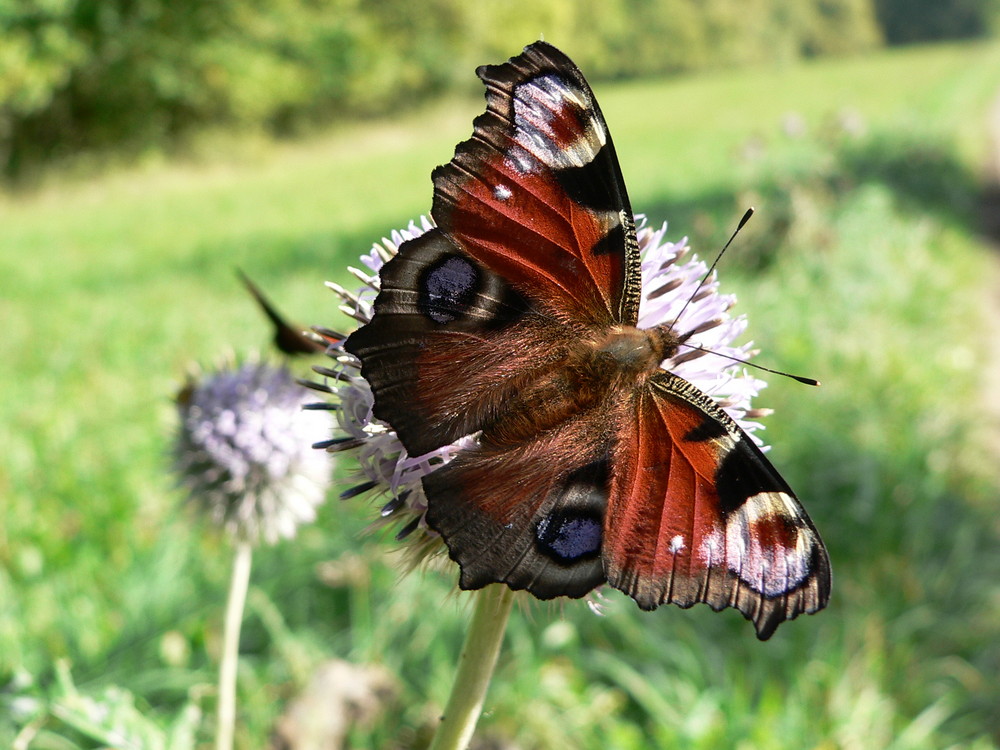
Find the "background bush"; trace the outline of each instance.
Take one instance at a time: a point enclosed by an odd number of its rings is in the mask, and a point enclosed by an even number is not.
[[[506,59],[545,30],[548,40],[566,48],[594,79],[649,75],[713,67],[788,61],[810,56],[853,53],[889,42],[986,35],[999,13],[997,0],[960,0],[911,3],[900,0],[682,0],[557,0],[541,3],[525,0],[466,2],[459,0],[368,0],[6,0],[0,7],[0,171],[9,177],[21,175],[35,165],[90,151],[111,149],[126,153],[176,144],[181,135],[206,125],[259,129],[278,135],[298,132],[312,124],[405,109],[443,90],[477,86],[467,71],[484,61]]]

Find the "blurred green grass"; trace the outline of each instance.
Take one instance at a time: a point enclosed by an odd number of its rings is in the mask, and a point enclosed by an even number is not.
[[[830,610],[785,626],[763,646],[738,614],[669,608],[648,616],[614,594],[607,618],[594,618],[583,605],[531,606],[513,621],[481,731],[529,747],[995,747],[1000,736],[995,675],[1000,664],[1000,570],[995,513],[995,461],[981,440],[984,300],[998,276],[976,230],[975,202],[988,106],[1000,86],[1000,49],[994,44],[914,48],[780,69],[757,69],[598,88],[636,210],[670,221],[673,239],[689,233],[702,255],[711,255],[751,199],[759,213],[722,270],[723,285],[738,292],[764,363],[824,380],[818,391],[773,378],[758,404],[777,408],[763,435],[830,546],[836,576]],[[166,467],[174,416],[170,400],[190,362],[213,363],[224,350],[266,349],[269,333],[233,273],[243,267],[295,320],[337,327],[345,324],[322,280],[352,283],[344,268],[380,236],[430,208],[430,167],[447,160],[482,106],[479,99],[442,104],[400,121],[338,130],[319,140],[246,149],[224,144],[218,157],[120,170],[95,180],[56,179],[31,193],[0,197],[0,361],[5,362],[0,410],[0,686],[21,672],[34,676],[37,696],[55,688],[55,660],[68,659],[81,692],[121,684],[154,717],[172,717],[192,695],[209,712],[229,554],[181,508]],[[463,627],[465,596],[448,594],[454,576],[431,573],[399,579],[390,539],[362,535],[372,509],[333,500],[297,541],[258,553],[242,646],[240,738],[246,747],[262,747],[275,717],[312,664],[329,655],[382,663],[402,678],[402,698],[377,727],[355,731],[355,746],[386,747],[413,745],[445,700]],[[851,137],[834,124],[845,111],[857,116],[871,135]],[[0,714],[0,745],[14,737],[17,713]],[[783,135],[782,124],[800,118],[802,136]]]

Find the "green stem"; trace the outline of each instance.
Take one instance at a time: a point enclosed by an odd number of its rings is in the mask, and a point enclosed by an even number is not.
[[[250,574],[252,558],[252,546],[246,542],[238,542],[236,547],[230,586],[226,608],[220,668],[216,746],[216,750],[231,750],[233,743],[236,708],[235,694],[237,673],[239,640]]]
[[[447,705],[429,750],[465,750],[471,741],[501,647],[514,596],[513,592],[504,584],[492,584],[478,593],[472,619],[461,654],[457,673]]]

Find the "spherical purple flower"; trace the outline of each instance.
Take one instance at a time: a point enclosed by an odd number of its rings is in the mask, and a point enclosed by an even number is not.
[[[331,473],[330,457],[311,448],[317,434],[329,433],[332,425],[328,413],[304,409],[310,394],[284,369],[260,363],[249,363],[235,369],[225,369],[188,383],[177,398],[180,424],[174,451],[174,465],[180,483],[187,489],[192,502],[199,506],[212,521],[240,540],[256,543],[261,540],[271,543],[293,537],[299,524],[314,521],[316,508],[324,500]]]

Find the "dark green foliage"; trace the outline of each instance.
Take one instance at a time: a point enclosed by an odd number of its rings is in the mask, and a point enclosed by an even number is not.
[[[436,92],[457,87],[474,90],[473,66],[504,59],[541,35],[568,50],[592,78],[622,77],[791,60],[812,56],[852,53],[888,43],[986,35],[1000,16],[1000,0],[816,0],[806,3],[789,0],[602,0],[538,2],[489,0],[474,4],[453,0],[412,3],[405,0],[216,0],[14,0],[0,8],[0,172],[16,177],[34,164],[56,161],[85,152],[110,149],[127,153],[177,144],[179,136],[206,125],[260,129],[278,135],[299,132],[313,124],[410,108]]]
[[[995,0],[949,0],[945,2],[938,0],[875,0],[877,16],[889,44],[903,44],[931,40],[973,38],[984,37],[997,30],[1000,19],[1000,4]]]
[[[474,4],[453,0],[413,3],[406,0],[234,0],[14,0],[0,14],[0,171],[15,177],[34,164],[64,159],[85,152],[110,149],[127,153],[176,144],[180,136],[206,125],[258,129],[278,135],[299,132],[312,124],[411,108],[431,94],[454,87],[474,90],[473,68],[483,62],[499,62],[541,36],[565,48],[593,78],[643,75],[861,51],[881,43],[870,0],[824,0],[806,5],[789,0],[675,0],[656,2],[626,0],[534,2],[489,0]]]

